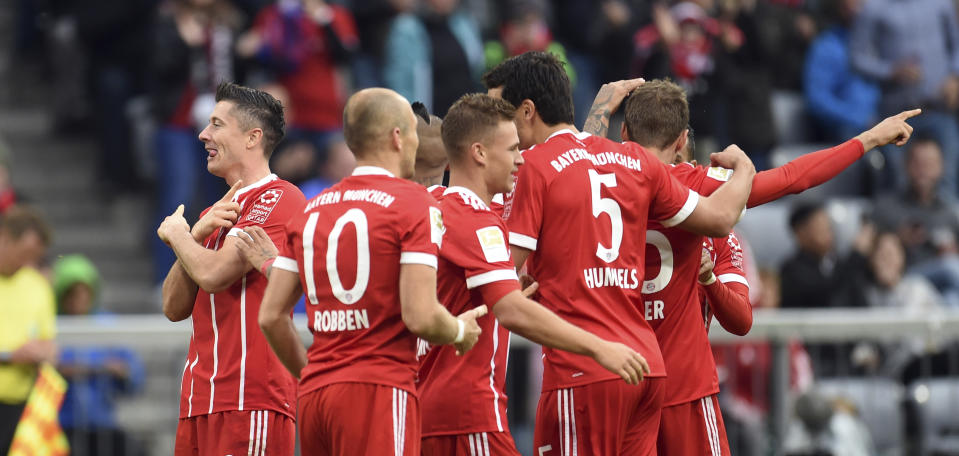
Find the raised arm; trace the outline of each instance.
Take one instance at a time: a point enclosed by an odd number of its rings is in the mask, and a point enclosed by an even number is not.
[[[188,276],[203,290],[213,293],[225,290],[251,269],[237,247],[238,240],[234,235],[225,238],[223,247],[218,250],[207,249],[197,243],[190,231],[190,227],[182,216],[184,208],[181,204],[174,213],[167,217],[158,229],[158,236],[173,249],[178,259],[178,263],[182,266]]]
[[[726,148],[723,152],[715,153],[711,156],[713,164],[732,169],[733,176],[708,197],[702,197],[688,217],[678,226],[688,231],[712,237],[721,237],[727,235],[738,221],[741,216],[751,189],[753,177],[757,174],[752,163],[739,147],[733,145]]]
[[[620,106],[625,97],[633,90],[641,85],[646,81],[642,78],[624,80],[607,83],[602,86],[597,94],[589,111],[583,127],[583,131],[599,136],[605,137],[608,133],[610,117]]]

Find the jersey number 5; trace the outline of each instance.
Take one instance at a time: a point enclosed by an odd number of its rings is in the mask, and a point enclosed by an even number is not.
[[[603,212],[609,215],[611,226],[611,244],[609,248],[604,247],[601,243],[597,243],[596,257],[607,263],[611,263],[618,258],[623,236],[623,224],[620,205],[614,199],[601,197],[601,189],[604,185],[611,188],[617,186],[616,174],[598,174],[594,169],[587,169],[590,182],[592,209],[594,217],[599,217]]]
[[[351,305],[355,303],[363,296],[369,283],[370,267],[370,253],[367,217],[363,211],[357,208],[349,210],[337,219],[328,237],[326,257],[326,269],[333,295],[344,304]],[[337,259],[340,235],[347,223],[353,223],[356,233],[356,279],[352,288],[348,290],[343,287],[337,266]],[[305,271],[313,271],[314,251],[313,240],[319,213],[312,213],[308,219],[303,232],[304,266]],[[307,290],[309,299],[312,304],[317,305],[316,288],[314,274],[306,274]]]

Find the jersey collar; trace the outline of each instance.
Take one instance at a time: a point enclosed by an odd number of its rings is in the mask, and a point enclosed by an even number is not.
[[[377,175],[385,175],[391,177],[395,177],[392,173],[385,169],[380,167],[364,165],[365,166],[357,166],[354,170],[352,174],[354,176]]]
[[[277,175],[272,173],[252,184],[244,187],[238,190],[234,195],[233,201],[238,201],[240,196],[241,195],[246,192],[262,186],[270,182],[274,181],[278,179]]]
[[[570,129],[565,128],[552,133],[547,139],[547,141],[551,139],[556,136],[563,134],[570,134],[582,141],[592,135],[587,132],[581,132],[577,133]]]
[[[481,204],[484,209],[489,209],[485,203],[475,192],[468,188],[460,186],[451,186],[446,189],[443,194],[444,196],[453,193],[459,193],[467,197],[474,199]]]

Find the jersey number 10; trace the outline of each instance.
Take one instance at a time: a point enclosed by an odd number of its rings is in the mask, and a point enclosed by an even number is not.
[[[369,283],[370,269],[370,255],[368,221],[364,212],[357,208],[352,208],[337,219],[328,237],[326,257],[326,269],[333,295],[341,302],[348,305],[354,304],[363,296]],[[352,223],[356,231],[356,279],[352,288],[348,290],[343,287],[337,265],[337,258],[340,236],[347,223]],[[303,234],[304,266],[308,298],[313,305],[318,305],[315,280],[313,272],[314,252],[314,237],[319,213],[311,213],[305,225]]]

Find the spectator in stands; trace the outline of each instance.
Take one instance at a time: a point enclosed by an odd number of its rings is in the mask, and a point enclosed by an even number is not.
[[[851,26],[864,0],[833,0],[828,3],[829,15],[834,24],[816,38],[810,49],[805,62],[803,86],[807,109],[828,142],[841,141],[853,137],[870,126],[876,118],[880,93],[876,84],[854,71],[850,63],[849,35]]]
[[[11,207],[16,204],[18,199],[17,194],[13,187],[11,180],[11,172],[10,153],[5,143],[0,139],[0,217]]]
[[[869,261],[871,282],[862,289],[865,301],[870,307],[883,308],[902,308],[907,315],[925,315],[942,308],[942,299],[931,283],[921,276],[906,273],[904,246],[895,232],[884,231],[878,234]]]
[[[201,143],[197,138],[197,133],[208,122],[207,118],[215,103],[213,94],[218,83],[234,79],[233,53],[235,32],[240,24],[238,14],[228,0],[167,0],[160,5],[159,19],[154,27],[150,66],[150,88],[153,113],[158,123],[154,146],[157,163],[157,183],[156,226],[181,203],[193,208],[208,207],[221,193],[222,183],[205,171],[206,154]],[[166,275],[175,258],[172,251],[155,236],[153,240],[155,282],[159,284]],[[195,219],[198,214],[189,214],[191,219]]]
[[[337,183],[342,179],[350,175],[356,166],[356,160],[353,154],[346,144],[342,136],[338,135],[333,137],[326,146],[326,160],[318,167],[318,176],[299,184],[307,200],[317,195],[327,188]]]
[[[286,90],[289,102],[287,119],[289,141],[309,141],[317,151],[323,151],[331,136],[336,134],[342,127],[342,114],[346,96],[342,89],[347,85],[338,77],[337,68],[348,65],[359,44],[356,27],[351,14],[346,8],[320,0],[277,0],[258,13],[251,29],[240,37],[237,44],[237,51],[242,57],[255,59],[271,77],[276,79]]]
[[[847,258],[838,258],[834,244],[834,234],[829,217],[823,206],[817,203],[801,203],[793,210],[789,218],[789,224],[795,238],[798,249],[795,255],[784,262],[781,268],[781,308],[843,307],[857,307],[866,305],[855,299],[851,289],[855,283],[861,283],[860,275],[866,270],[866,257],[870,249],[872,235],[869,227],[864,227],[856,241],[856,246]]]
[[[486,69],[490,70],[506,59],[530,51],[540,51],[552,53],[565,65],[565,69],[572,85],[576,86],[576,77],[575,70],[566,57],[566,52],[564,46],[553,39],[553,35],[547,22],[545,5],[541,1],[533,0],[522,0],[511,3],[503,12],[503,24],[498,31],[497,40],[490,40],[485,43],[485,51]]]
[[[876,207],[881,208],[874,214],[881,228],[897,232],[906,248],[906,265],[909,271],[923,276],[935,284],[951,306],[959,306],[959,245],[956,237],[959,232],[959,207],[955,198],[936,191],[944,176],[942,152],[939,143],[928,137],[913,138],[907,148],[905,174],[908,178],[907,189],[894,194],[881,196],[876,202]]]
[[[955,117],[959,103],[959,27],[955,3],[949,0],[867,0],[852,29],[850,45],[853,68],[879,83],[883,93],[880,103],[880,115],[884,116],[916,107],[924,108],[923,115],[912,123],[917,134],[932,135],[942,146],[945,165],[941,190],[951,195],[957,193],[957,173],[959,169],[959,129]],[[904,168],[900,149],[886,148],[885,153],[896,184],[901,188],[905,186],[902,173],[897,171]]]
[[[483,47],[478,26],[472,18],[459,8],[459,0],[427,0],[425,12],[421,18],[408,13],[402,14],[395,19],[386,42],[383,66],[383,79],[386,86],[396,91],[408,99],[422,101],[430,111],[442,117],[453,103],[463,94],[481,89],[478,81],[485,68]]]
[[[136,353],[122,346],[112,346],[72,347],[61,347],[58,369],[68,382],[68,388],[60,412],[60,424],[68,438],[72,449],[79,454],[93,455],[108,454],[117,456],[135,454],[137,445],[131,441],[115,419],[115,401],[118,396],[135,392],[142,385],[144,378],[144,368]],[[70,255],[60,259],[53,265],[54,287],[60,315],[82,315],[97,314],[100,318],[109,316],[96,309],[96,300],[100,285],[99,274],[94,265],[83,255]]]
[[[56,357],[55,330],[55,311],[54,294],[49,283],[37,270],[30,266],[39,262],[50,243],[50,231],[45,221],[33,210],[20,206],[15,206],[8,209],[0,220],[0,454],[6,454],[41,363],[54,361]]]

